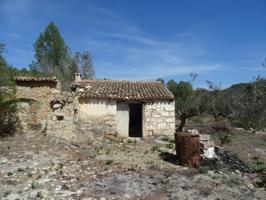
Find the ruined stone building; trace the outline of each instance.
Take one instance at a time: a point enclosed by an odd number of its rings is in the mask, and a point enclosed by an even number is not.
[[[175,110],[174,97],[164,84],[159,81],[127,81],[105,80],[82,80],[77,73],[76,81],[72,84],[72,88],[75,92],[77,96],[77,100],[76,115],[81,121],[85,123],[91,120],[96,124],[101,123],[106,124],[108,128],[105,134],[116,134],[125,137],[143,137],[153,135],[163,135],[174,134],[175,130]]]
[[[16,84],[16,94],[19,101],[19,111],[18,115],[24,132],[30,129],[39,129],[44,128],[46,120],[47,120],[50,110],[50,103],[55,97],[60,96],[61,92],[61,88],[60,83],[55,77],[50,78],[42,77],[44,78],[22,77],[14,77]]]
[[[15,77],[17,88],[17,96],[20,100],[19,107],[19,117],[23,126],[24,131],[31,129],[38,129],[65,139],[79,140],[93,136],[94,138],[101,137],[108,135],[127,137],[143,137],[153,135],[163,135],[174,134],[175,130],[175,109],[174,98],[164,84],[158,81],[128,81],[94,80],[82,80],[78,74],[76,74],[76,79],[71,86],[72,92],[61,92],[60,83],[56,78],[45,78]]]

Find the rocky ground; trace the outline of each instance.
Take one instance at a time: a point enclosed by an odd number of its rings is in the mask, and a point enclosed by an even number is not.
[[[107,139],[102,142],[95,143],[91,145],[81,147],[72,145],[65,141],[51,136],[33,133],[26,134],[18,134],[14,136],[0,140],[0,199],[121,199],[265,199],[266,195],[265,189],[258,186],[255,181],[257,174],[243,173],[238,170],[231,170],[225,167],[211,167],[205,166],[197,170],[181,167],[175,159],[174,151],[173,138],[160,137],[137,140],[118,139],[114,140]]]

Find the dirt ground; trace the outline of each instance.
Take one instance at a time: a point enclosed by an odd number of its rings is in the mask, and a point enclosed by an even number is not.
[[[174,153],[173,137],[155,137],[137,140],[120,139],[112,140],[107,139],[86,147],[80,147],[74,146],[61,139],[45,135],[34,133],[27,134],[19,134],[5,139],[1,139],[0,146],[0,199],[113,199],[265,199],[266,191],[262,188],[257,187],[253,180],[255,176],[254,174],[245,174],[238,171],[232,171],[225,169],[203,171],[191,169],[178,165]]]

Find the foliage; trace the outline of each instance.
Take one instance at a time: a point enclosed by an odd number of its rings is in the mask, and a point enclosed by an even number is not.
[[[12,89],[1,89],[0,94],[0,135],[1,137],[4,136],[11,134],[13,134],[15,131],[15,125],[17,121],[17,117],[16,113],[17,109],[17,104],[16,98]]]
[[[266,80],[261,78],[247,84],[239,84],[232,87],[228,90],[223,92],[228,93],[228,99],[226,100],[230,102],[230,108],[232,111],[232,119],[236,122],[241,126],[245,128],[250,128],[258,129],[262,128],[266,126],[266,106],[265,108],[266,102]]]
[[[164,146],[169,149],[174,149],[174,144],[172,143],[168,143]]]
[[[151,151],[155,152],[153,151],[159,151],[160,147],[158,144],[156,144],[151,147]]]
[[[65,44],[64,40],[61,36],[58,29],[52,21],[46,28],[44,32],[40,34],[39,38],[37,40],[34,45],[36,64],[33,66],[35,70],[43,72],[49,74],[53,74],[56,70],[60,70],[61,69],[63,73],[64,71],[62,63],[67,59],[68,55],[68,50]]]
[[[198,93],[195,92],[190,82],[188,82],[180,81],[178,84],[175,80],[171,80],[167,82],[167,86],[168,88],[172,93],[175,97],[176,102],[175,100],[176,113],[179,118],[180,118],[181,122],[179,126],[178,131],[182,132],[185,125],[187,119],[194,116],[198,114],[199,110],[199,102]]]
[[[205,101],[206,100],[208,100],[204,103],[206,104],[205,111],[206,113],[211,115],[214,117],[215,121],[217,121],[219,117],[226,117],[230,115],[232,111],[231,110],[229,104],[228,98],[227,98],[226,94],[221,91],[221,87],[212,83],[213,82],[207,81],[209,88],[209,92],[204,94],[206,95]],[[208,102],[207,104],[205,103]]]
[[[169,90],[174,96],[176,99],[178,91],[177,90],[177,82],[172,79],[170,80],[166,83],[166,85]]]
[[[193,90],[191,83],[182,81],[178,83],[172,79],[165,84],[175,97],[176,103],[176,115],[181,119],[181,123],[177,131],[182,131],[187,119],[198,115],[205,114],[213,116],[216,122],[223,117],[231,120],[235,123],[242,127],[247,128],[261,129],[266,127],[266,79],[258,77],[252,83],[243,83],[231,86],[230,88],[222,90],[220,85],[216,85],[209,81],[207,81],[209,88],[208,90],[204,89],[199,89]]]
[[[226,132],[223,132],[221,131],[216,133],[215,132],[214,137],[219,140],[220,144],[220,146],[225,146],[223,145],[228,144],[232,141],[232,137],[230,133]]]
[[[252,166],[251,164],[252,169],[254,172],[266,174],[266,166],[263,160],[260,160],[260,157],[256,156],[255,155],[252,159]]]
[[[92,57],[88,51],[86,51],[82,53],[78,52],[76,52],[74,56],[74,61],[75,59],[77,71],[80,71],[83,77],[87,79],[94,79],[95,74],[95,70],[94,70]]]
[[[5,45],[1,43],[0,44],[0,66],[5,65],[7,64],[5,59],[3,55],[3,54],[5,51]]]
[[[35,59],[30,66],[30,72],[40,72],[45,75],[50,76],[55,76],[61,81],[62,89],[65,90],[70,90],[70,85],[74,80],[74,72],[81,72],[84,78],[90,79],[94,78],[95,71],[93,66],[92,57],[87,51],[83,52],[84,53],[77,52],[73,54],[67,46],[56,25],[51,21],[46,28],[43,33],[40,34],[34,45]]]
[[[5,59],[3,54],[5,50],[5,45],[1,44],[0,45],[0,137],[5,136],[9,134],[13,134],[15,131],[15,126],[17,121],[17,117],[16,113],[17,109],[17,101],[15,95],[15,91],[12,85],[11,77],[15,70],[14,69],[9,67]]]
[[[71,57],[70,51],[66,45],[56,25],[51,21],[46,28],[43,33],[40,34],[37,40],[34,45],[35,56],[35,60],[30,66],[31,71],[36,72],[40,72],[46,75],[51,76],[55,76],[61,81],[62,89],[64,90],[68,90],[71,82],[74,80],[74,73],[76,69],[73,65],[73,60]]]

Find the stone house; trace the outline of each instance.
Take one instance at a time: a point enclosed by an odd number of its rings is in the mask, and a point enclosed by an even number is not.
[[[91,124],[91,126],[95,126],[104,125],[105,135],[116,135],[124,137],[143,137],[153,135],[173,135],[175,132],[175,106],[174,97],[164,84],[159,81],[128,81],[106,80],[85,80],[81,79],[80,75],[76,73],[76,78],[71,87],[75,94],[75,117],[83,124]]]
[[[60,82],[54,77],[48,77],[50,78],[43,77],[39,78],[20,76],[18,77],[14,77],[14,81],[16,82],[16,95],[19,100],[19,109],[18,116],[20,120],[20,124],[22,125],[22,131],[26,131],[32,129],[38,130],[44,128],[45,128],[45,124],[49,114],[50,110],[50,103],[56,96],[60,96],[61,92]]]

